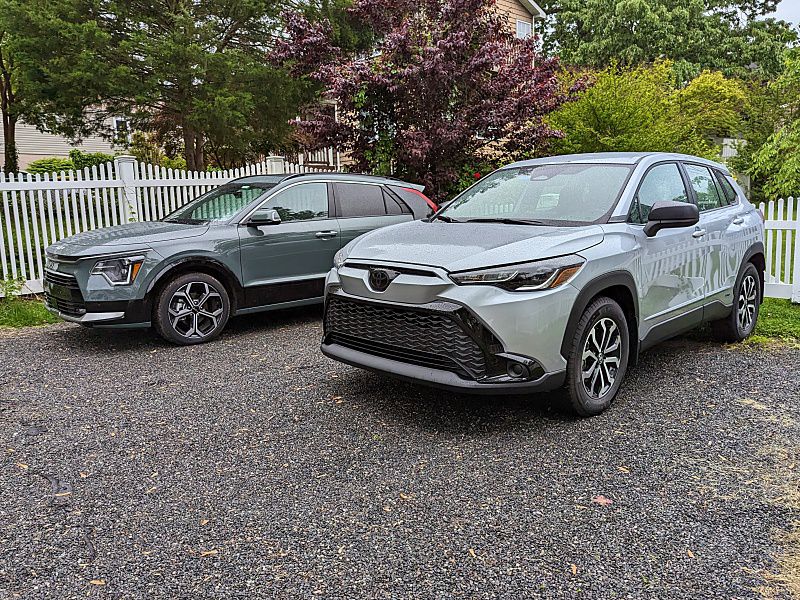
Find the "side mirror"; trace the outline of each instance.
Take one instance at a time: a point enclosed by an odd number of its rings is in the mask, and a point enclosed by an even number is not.
[[[699,211],[696,205],[688,203],[669,201],[658,201],[652,207],[648,216],[648,221],[644,228],[644,233],[649,237],[655,236],[659,230],[666,228],[679,228],[688,227],[697,224],[699,220]]]
[[[281,219],[277,210],[268,208],[257,210],[250,216],[245,225],[252,226],[273,225],[281,223]]]

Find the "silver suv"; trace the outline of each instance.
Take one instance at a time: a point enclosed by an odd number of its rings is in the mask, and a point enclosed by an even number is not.
[[[429,219],[384,228],[363,235],[339,250],[327,279],[322,352],[339,361],[437,387],[472,393],[501,394],[536,392],[565,388],[573,409],[583,417],[604,411],[616,396],[628,368],[636,363],[639,353],[658,342],[709,321],[717,338],[730,342],[743,340],[754,330],[762,295],[764,277],[763,216],[752,206],[723,165],[692,156],[657,153],[608,153],[554,157],[515,163],[498,170],[476,183]]]

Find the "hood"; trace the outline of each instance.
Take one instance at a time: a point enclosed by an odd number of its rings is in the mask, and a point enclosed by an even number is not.
[[[63,255],[80,254],[87,247],[97,248],[104,247],[111,249],[123,247],[148,246],[168,241],[199,236],[205,233],[209,229],[207,224],[194,225],[159,221],[150,221],[124,224],[85,232],[60,240],[48,248],[50,252]]]
[[[355,240],[348,256],[349,259],[364,259],[440,267],[450,271],[457,271],[547,258],[579,252],[600,243],[604,237],[602,228],[596,225],[577,227],[561,227],[499,224],[493,223],[455,223],[415,221],[372,231]]]

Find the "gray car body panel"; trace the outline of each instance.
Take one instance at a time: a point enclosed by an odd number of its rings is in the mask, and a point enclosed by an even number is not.
[[[226,283],[236,288],[233,297],[236,315],[322,301],[323,282],[335,254],[342,245],[338,221],[349,221],[355,237],[373,228],[413,219],[411,214],[343,219],[331,218],[319,220],[297,221],[254,227],[241,224],[252,212],[291,187],[308,183],[326,183],[345,182],[372,185],[409,187],[421,191],[425,187],[389,178],[335,173],[316,173],[299,176],[260,176],[246,177],[235,181],[270,183],[275,184],[225,222],[194,224],[157,221],[130,223],[81,233],[51,244],[46,250],[50,271],[75,276],[84,300],[93,306],[94,316],[78,318],[58,312],[62,318],[95,326],[149,326],[149,305],[142,310],[143,319],[132,324],[129,318],[121,318],[119,305],[152,301],[151,294],[157,283],[177,269],[192,265],[208,268],[226,278]],[[145,260],[137,278],[131,285],[113,286],[100,275],[89,275],[96,262],[107,257],[143,255]],[[319,292],[312,296],[257,305],[259,295],[249,294],[252,289],[265,286],[302,285],[311,280],[319,280]],[[338,233],[331,238],[317,238],[317,232],[332,230]],[[113,303],[114,310],[101,309],[100,303]]]
[[[687,155],[659,153],[612,153],[551,157],[516,163],[503,168],[556,163],[600,163],[632,165],[633,172],[604,224],[574,227],[553,227],[490,223],[415,222],[374,231],[356,240],[344,250],[346,265],[329,271],[326,290],[383,303],[425,304],[444,299],[466,306],[502,343],[505,351],[533,358],[553,376],[566,370],[566,357],[562,349],[572,343],[565,339],[582,290],[602,290],[604,280],[608,286],[630,281],[635,295],[637,341],[646,346],[648,340],[665,337],[699,324],[705,318],[717,318],[732,309],[734,285],[747,254],[763,249],[763,222],[753,205],[748,202],[724,165]],[[735,204],[701,213],[696,227],[660,230],[655,237],[646,237],[643,225],[626,222],[641,181],[650,168],[662,162],[689,162],[713,167],[728,177],[739,197]],[[452,272],[549,259],[570,254],[582,257],[587,262],[567,285],[544,291],[512,292],[490,285],[456,285],[448,276]],[[369,271],[359,266],[421,267],[435,274],[434,278],[402,273],[382,293],[372,290],[368,281]],[[347,363],[359,365],[349,357]]]

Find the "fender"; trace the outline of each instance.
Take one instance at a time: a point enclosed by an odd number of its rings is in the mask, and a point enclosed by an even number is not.
[[[226,284],[232,290],[232,313],[237,306],[241,306],[244,300],[244,293],[238,278],[229,267],[215,259],[203,256],[184,256],[163,266],[148,284],[145,297],[151,299],[151,293],[164,278],[169,276],[177,270],[187,270],[192,267],[196,267],[203,271],[209,271],[221,277],[222,283]]]
[[[633,361],[638,354],[638,331],[639,309],[637,289],[632,275],[629,271],[620,270],[606,273],[590,281],[580,290],[571,310],[561,347],[560,353],[567,360],[571,350],[571,344],[581,317],[593,298],[608,288],[622,286],[628,290],[632,299],[633,323],[629,322],[630,338],[632,342],[633,350],[630,355]],[[627,309],[623,304],[623,310]]]

